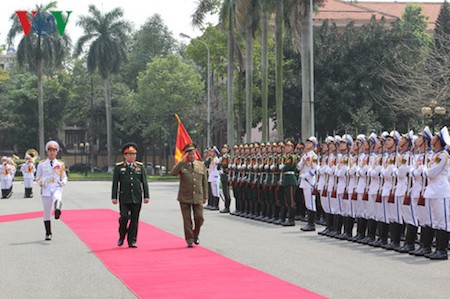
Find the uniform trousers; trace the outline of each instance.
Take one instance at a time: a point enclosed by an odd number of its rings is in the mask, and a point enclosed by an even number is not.
[[[198,238],[202,224],[204,223],[203,210],[203,204],[196,204],[184,203],[180,202],[180,206],[183,219],[184,232],[185,236],[185,240],[189,243],[195,242],[193,241]],[[192,214],[194,219],[194,224],[192,221]]]
[[[322,209],[323,209],[325,213],[331,213],[330,202],[330,197],[328,196],[328,192],[326,192],[326,196],[320,196],[321,206],[322,204]],[[324,189],[318,191],[322,194],[323,190]]]
[[[315,197],[316,196],[312,195],[313,188],[306,186],[307,187],[303,187],[303,191],[304,195],[305,205],[308,210],[316,212],[316,202]]]
[[[347,199],[343,199],[343,194],[339,194],[338,197],[340,197],[341,201],[341,215],[344,216],[353,217],[354,215],[353,206],[353,202],[351,199],[351,193],[349,193]]]
[[[42,201],[44,213],[44,218],[43,216],[44,221],[47,221],[51,219],[51,212],[55,202],[59,201],[61,204],[62,200],[62,190],[56,190],[51,192],[49,196],[46,196],[42,195]]]
[[[368,201],[364,201],[363,198],[363,193],[357,193],[357,200],[355,201],[353,201],[353,205],[355,216],[356,217],[368,219],[366,217],[366,213],[367,205]]]
[[[377,195],[378,194],[369,194],[368,196],[368,200],[366,203],[366,208],[365,213],[366,217],[364,218],[374,220],[378,220],[376,216],[375,209],[375,202]]]
[[[120,203],[119,231],[120,239],[124,239],[128,232],[127,238],[128,244],[135,243],[137,239],[138,225],[140,212],[142,204],[141,203],[137,204],[133,203]],[[130,222],[128,226],[128,221]]]
[[[418,205],[419,198],[417,197],[413,197],[411,201],[412,201],[416,215],[417,221],[418,221],[418,225],[431,227],[432,226],[431,215],[430,204],[430,200],[425,199],[425,203],[422,207],[422,205]]]
[[[10,189],[12,186],[13,179],[11,178],[2,178],[1,181],[1,189]]]
[[[24,187],[27,188],[33,188],[33,186],[34,178],[25,178],[23,179],[24,183]]]
[[[404,199],[404,195],[402,196],[395,196],[394,204],[389,202],[388,201],[389,196],[383,196],[383,201],[386,200],[386,206],[385,204],[387,217],[388,222],[395,223],[402,223],[402,219],[401,215],[400,204],[403,203]]]
[[[388,196],[383,196],[381,202],[377,202],[375,201],[375,220],[386,223],[389,223],[386,213],[386,209],[385,206],[387,203]],[[375,199],[376,199],[377,195],[375,195]]]
[[[333,197],[331,196],[332,192],[330,189],[328,192],[328,196],[330,203],[331,213],[334,215],[340,215],[341,211],[340,207],[340,203],[338,199],[338,198]]]
[[[401,209],[401,213],[403,221],[405,224],[409,224],[414,226],[418,226],[418,220],[416,214],[416,207],[418,200],[418,198],[411,198],[411,201],[409,205],[406,205],[402,203],[400,203]]]
[[[450,198],[448,197],[446,198],[430,198],[425,200],[430,202],[431,222],[432,228],[437,230],[441,230],[445,231],[450,232]]]

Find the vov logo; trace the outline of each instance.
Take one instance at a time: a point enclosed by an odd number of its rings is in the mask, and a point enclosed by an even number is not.
[[[29,11],[15,11],[21,24],[25,36],[29,35],[31,28],[38,36],[44,36],[52,34],[57,28],[60,36],[63,36],[70,15],[73,11],[66,11],[67,17],[64,19],[62,11],[52,11],[48,12],[44,11],[31,11],[32,20],[30,21],[27,15]]]

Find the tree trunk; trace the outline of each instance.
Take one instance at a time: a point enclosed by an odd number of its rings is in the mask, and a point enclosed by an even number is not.
[[[38,37],[38,47],[37,52],[38,50],[37,56],[36,67],[38,91],[38,115],[39,137],[39,154],[45,156],[45,149],[44,116],[43,93],[43,85],[42,81],[43,69],[43,63],[40,46],[40,37]]]
[[[235,142],[235,128],[234,105],[234,89],[233,91],[234,83],[234,44],[235,40],[234,33],[234,16],[232,7],[230,4],[229,19],[229,24],[228,47],[228,59],[227,82],[227,137],[227,142],[231,147]]]
[[[262,75],[262,119],[262,142],[268,142],[268,15],[266,10],[263,10],[262,15],[262,41],[261,39],[262,47],[262,63],[261,67]]]
[[[246,142],[250,143],[252,138],[251,133],[252,128],[253,104],[252,92],[253,76],[253,35],[252,30],[249,26],[246,30],[246,59],[245,57],[246,65],[246,78],[245,82],[246,102]]]
[[[276,107],[277,129],[277,140],[284,140],[283,111],[283,13],[283,0],[277,0],[276,12],[275,47],[275,53],[276,57],[275,62],[276,65],[275,70],[275,75],[276,85],[275,89],[276,97]]]
[[[104,80],[104,91],[105,105],[106,115],[107,137],[107,154],[108,168],[108,172],[112,172],[114,163],[112,153],[113,149],[112,138],[112,111],[110,93],[110,84],[109,77],[105,79]]]
[[[304,6],[304,12],[301,23],[301,39],[300,43],[301,55],[302,83],[302,111],[301,130],[302,136],[300,137],[304,140],[314,135],[313,112],[313,75],[312,69],[313,65],[312,63],[313,59],[312,42],[312,32],[311,28],[312,24],[311,3],[310,1],[305,1]]]

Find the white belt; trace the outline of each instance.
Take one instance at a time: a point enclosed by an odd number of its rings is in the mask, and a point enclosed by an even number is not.
[[[296,173],[293,171],[287,171],[289,172],[284,172],[285,175],[293,175]]]

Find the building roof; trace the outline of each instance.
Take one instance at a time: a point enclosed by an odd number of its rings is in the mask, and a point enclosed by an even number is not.
[[[401,17],[408,3],[404,2],[363,2],[365,1],[350,2],[342,0],[327,0],[322,7],[319,7],[319,12],[314,15],[314,23],[319,26],[324,20],[328,20],[334,23],[339,27],[343,27],[350,22],[354,21],[356,26],[361,26],[369,22],[373,14],[377,20],[381,19],[383,16],[388,22],[393,21]],[[439,14],[442,3],[425,3],[415,3],[422,7],[422,13],[428,17],[427,23],[428,23],[428,31],[434,30],[435,26],[435,22]]]

